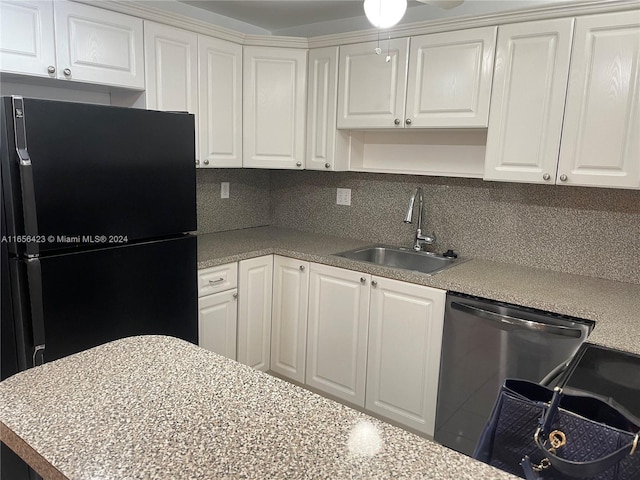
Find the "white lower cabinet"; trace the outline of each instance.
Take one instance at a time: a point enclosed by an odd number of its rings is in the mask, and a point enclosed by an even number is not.
[[[266,371],[270,368],[271,319],[272,297],[273,255],[268,255],[241,261],[239,263],[239,281],[237,359],[240,362],[262,371]]]
[[[229,358],[236,360],[237,303],[237,289],[234,289],[200,298],[198,306],[199,312],[199,317],[198,321],[199,329],[199,346]]]
[[[306,384],[339,398],[363,407],[365,394],[367,340],[369,317],[369,291],[370,275],[319,264],[310,264],[307,348]]]
[[[373,276],[372,280],[367,370],[366,409],[432,436],[434,431],[445,299],[446,291]]]
[[[274,256],[273,294],[271,344],[271,370],[295,381],[304,382],[305,376],[305,368],[307,325],[308,292],[309,286],[309,263],[301,260],[278,256]]]
[[[317,390],[428,435],[433,435],[434,431],[446,291],[370,275],[354,271],[275,256],[271,370],[312,387]],[[304,338],[302,332],[306,332],[306,357]]]
[[[199,311],[199,346],[263,371],[268,370],[344,401],[428,435],[433,435],[434,429],[446,291],[370,275],[359,272],[275,255],[268,255],[198,270]]]
[[[199,346],[232,359],[236,360],[237,312],[237,262],[203,269],[198,271],[198,330]]]

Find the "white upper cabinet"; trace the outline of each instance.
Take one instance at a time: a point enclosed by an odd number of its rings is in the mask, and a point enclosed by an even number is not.
[[[487,126],[495,46],[496,27],[488,27],[468,30],[380,41],[381,54],[376,53],[377,41],[340,47],[340,65],[338,119],[338,128],[351,129],[382,128],[449,128],[464,127],[471,128]]]
[[[135,89],[144,90],[143,45],[143,21],[137,18],[91,6],[61,0],[54,2],[35,1],[1,2],[2,22],[0,68],[4,71],[22,74],[51,77],[61,79]]]
[[[352,129],[382,127],[391,128],[403,125],[407,64],[409,44],[409,37],[380,42],[381,53],[376,55],[377,41],[344,46],[340,48],[337,127],[344,129]],[[386,61],[387,54],[391,59]]]
[[[146,108],[167,111],[185,111],[196,114],[197,110],[197,95],[198,83],[197,57],[198,39],[195,33],[151,22],[144,22],[146,84]]]
[[[140,89],[145,88],[143,61],[143,21],[137,18],[85,5],[57,0],[54,4],[56,33],[58,76],[88,82]]]
[[[306,90],[307,52],[299,49],[264,47],[245,47],[243,53],[243,167],[266,168],[299,169],[304,167],[305,148]]]
[[[372,277],[366,393],[366,409],[392,419],[429,435],[433,435],[434,431],[446,291],[431,288],[378,277]]]
[[[406,108],[404,122],[406,126],[417,127],[487,127],[488,119],[496,37],[496,27],[481,28],[412,37],[411,41]]]
[[[569,18],[499,26],[491,109],[489,120],[484,179],[533,183],[554,183],[560,144],[574,20]]]
[[[640,188],[640,11],[579,17],[576,21],[575,41],[570,74],[557,179],[560,184],[628,188]]]
[[[338,67],[338,57],[339,47],[326,47],[328,48],[311,49],[309,53],[307,107],[306,170],[317,170],[340,171],[348,169],[350,143],[349,132],[337,130],[337,117],[336,113],[337,99]]]
[[[319,264],[311,264],[309,287],[309,304],[307,345],[306,384],[359,406],[364,407],[367,355],[367,342],[369,315],[370,275]]]
[[[53,5],[51,1],[4,1],[0,2],[0,71],[56,78],[56,66],[54,34]]]
[[[205,36],[198,35],[198,79],[199,109],[200,167],[242,167],[242,45]]]

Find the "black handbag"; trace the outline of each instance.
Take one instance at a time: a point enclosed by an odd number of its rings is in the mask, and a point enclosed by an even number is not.
[[[564,394],[560,388],[552,389],[524,380],[506,379],[472,457],[513,474],[530,480],[541,479],[566,480],[583,479],[606,480],[640,480],[640,463],[639,426],[617,409],[605,402],[588,394]]]

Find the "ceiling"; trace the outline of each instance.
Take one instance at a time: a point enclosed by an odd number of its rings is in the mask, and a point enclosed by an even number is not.
[[[325,22],[345,23],[347,19],[359,20],[359,28],[370,28],[364,17],[363,0],[183,0],[179,0],[183,3],[262,28],[275,33],[286,32],[300,26]],[[460,6],[447,10],[431,5],[426,5],[415,0],[409,0],[407,12],[401,23],[482,14],[540,6],[551,3],[566,3],[566,1],[552,0],[467,0]],[[298,29],[297,35],[305,31]]]

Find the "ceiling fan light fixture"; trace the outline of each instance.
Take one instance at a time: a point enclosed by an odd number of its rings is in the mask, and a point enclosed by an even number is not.
[[[374,27],[382,29],[389,28],[395,25],[401,20],[405,13],[407,6],[407,0],[364,0],[364,10],[367,18]]]

